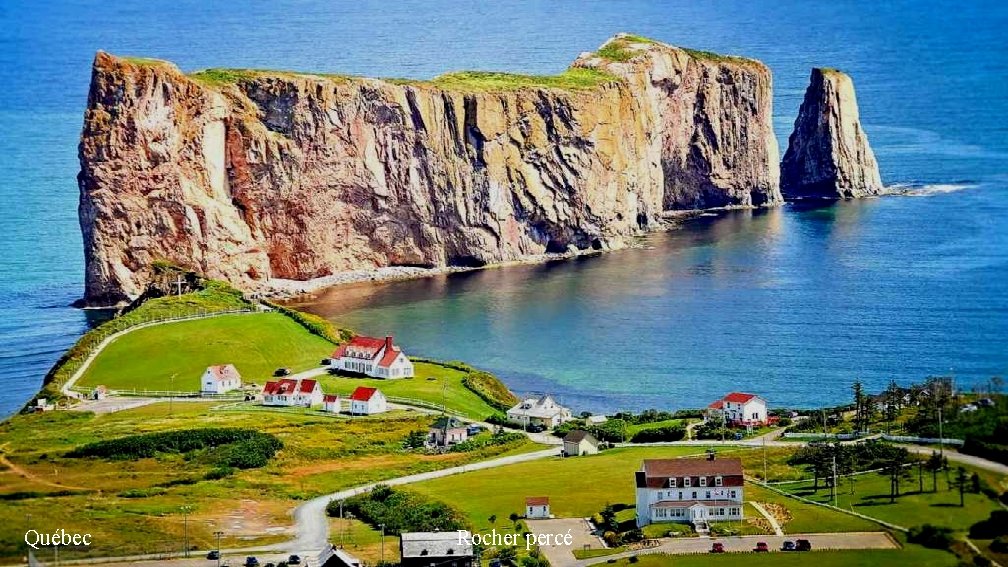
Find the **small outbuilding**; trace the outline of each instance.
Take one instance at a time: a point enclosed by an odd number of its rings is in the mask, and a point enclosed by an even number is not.
[[[329,544],[319,555],[315,564],[321,567],[361,567],[363,564],[360,559],[350,554],[343,549]]]
[[[350,396],[350,413],[353,415],[371,415],[388,411],[386,396],[376,388],[366,387],[361,386],[356,388]]]
[[[429,429],[429,434],[428,439],[431,444],[437,447],[448,447],[467,440],[469,435],[467,424],[456,418],[449,416],[439,416]]]
[[[598,440],[588,432],[583,430],[572,430],[563,439],[564,454],[569,457],[576,456],[592,455],[598,453]]]
[[[527,497],[525,500],[525,515],[526,519],[547,519],[551,518],[550,509],[549,497]]]
[[[92,391],[90,397],[93,400],[102,400],[108,397],[109,392],[106,386],[102,385],[97,385]]]
[[[342,410],[342,402],[339,395],[331,394],[325,394],[323,397],[323,411],[330,413],[340,413]]]

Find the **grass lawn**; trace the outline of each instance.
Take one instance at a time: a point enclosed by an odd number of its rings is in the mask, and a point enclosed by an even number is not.
[[[202,374],[208,365],[233,363],[242,375],[243,382],[263,384],[276,368],[285,366],[297,371],[316,367],[321,359],[329,356],[334,347],[331,343],[309,332],[286,316],[276,313],[230,315],[201,320],[173,323],[136,330],[114,341],[94,360],[78,384],[87,387],[103,384],[111,389],[136,389],[198,391]]]
[[[464,372],[433,363],[414,361],[415,376],[412,378],[387,380],[326,375],[320,378],[323,390],[329,393],[349,394],[358,386],[377,387],[387,396],[422,400],[440,406],[444,400],[448,409],[462,414],[472,419],[482,420],[497,412],[473,392],[463,385]]]
[[[970,525],[989,516],[990,512],[999,508],[998,504],[982,494],[965,493],[965,507],[960,507],[958,490],[947,491],[943,473],[939,475],[938,492],[932,494],[930,476],[925,471],[924,492],[918,493],[919,484],[914,470],[912,479],[901,482],[901,495],[891,505],[889,495],[890,489],[888,476],[872,473],[854,477],[854,497],[849,494],[850,485],[846,479],[841,482],[836,504],[843,508],[851,508],[860,513],[906,527],[929,523],[945,526],[958,531],[966,531]],[[822,488],[817,492],[813,492],[811,482],[780,486],[785,490],[819,502],[830,503],[829,490]]]
[[[523,514],[525,496],[550,496],[551,512],[558,517],[587,517],[598,512],[607,504],[635,504],[633,473],[640,467],[642,459],[696,455],[703,452],[701,447],[658,447],[610,449],[594,456],[545,459],[446,477],[404,487],[452,505],[467,515],[477,530],[481,531],[510,524],[508,517],[511,513]],[[487,519],[496,514],[497,522],[492,525]]]
[[[839,532],[852,531],[884,531],[882,527],[876,523],[853,516],[795,500],[747,482],[745,489],[746,499],[782,507],[787,511],[785,515],[791,519],[777,517],[778,522],[786,534]],[[746,511],[752,514],[758,513],[750,506]]]
[[[513,446],[487,448],[472,452],[425,455],[402,450],[401,443],[410,431],[427,428],[434,416],[412,412],[400,412],[383,419],[338,420],[320,413],[220,410],[212,402],[166,402],[103,415],[69,411],[15,415],[0,424],[0,451],[13,467],[0,466],[0,562],[22,557],[26,517],[30,516],[36,529],[55,525],[94,534],[96,544],[86,551],[60,551],[65,558],[163,552],[167,549],[179,549],[183,527],[182,506],[192,506],[188,527],[191,542],[203,549],[213,547],[213,532],[222,526],[226,534],[222,546],[231,547],[270,543],[289,538],[290,510],[303,499],[356,485],[542,448],[526,441]],[[213,465],[205,459],[187,460],[184,455],[168,454],[130,461],[64,457],[65,452],[84,443],[141,433],[188,429],[199,427],[247,427],[276,435],[285,445],[265,467],[241,471],[217,481],[204,478]]]
[[[351,519],[329,518],[330,532],[330,542],[338,546],[342,545],[346,551],[370,565],[378,564],[382,557],[382,539],[380,530],[376,530],[360,520]],[[384,541],[384,560],[395,563],[399,561],[399,537],[391,535],[386,535]]]

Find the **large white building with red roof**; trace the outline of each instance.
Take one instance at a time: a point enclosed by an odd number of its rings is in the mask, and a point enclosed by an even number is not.
[[[323,400],[323,393],[318,382],[313,379],[284,378],[276,381],[268,381],[265,385],[262,392],[263,398],[263,405],[270,406],[295,406],[310,407],[321,404]]]
[[[668,522],[691,523],[699,529],[706,529],[708,521],[742,520],[743,516],[743,499],[744,479],[741,459],[716,459],[712,454],[709,458],[645,459],[640,470],[635,473],[637,525],[641,527],[653,523]]]
[[[370,415],[380,413],[387,411],[387,400],[383,393],[376,388],[366,387],[361,386],[356,388],[349,398],[350,402],[350,413],[353,415]]]
[[[384,339],[364,336],[356,336],[345,344],[338,347],[332,354],[330,366],[334,370],[366,375],[371,377],[387,379],[413,377],[414,373],[413,365],[406,355],[393,342],[393,338],[389,336]]]
[[[204,395],[210,395],[223,394],[227,392],[241,388],[242,384],[241,377],[235,366],[231,364],[210,366],[206,369],[201,380],[201,393]]]
[[[727,425],[759,427],[768,424],[768,415],[766,401],[758,395],[747,393],[733,392],[707,406],[705,413],[705,421],[723,422]]]

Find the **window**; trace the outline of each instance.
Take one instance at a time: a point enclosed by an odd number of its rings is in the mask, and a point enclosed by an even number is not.
[[[730,493],[730,497],[734,499],[735,497],[736,499],[736,492],[735,490],[731,490]]]
[[[690,487],[691,485],[691,478],[689,477],[685,477],[683,480],[683,486],[686,487]]]
[[[676,479],[677,478],[673,477],[669,479],[669,486],[673,488],[677,487],[676,486]]]
[[[720,487],[722,486],[723,482],[723,480],[721,476],[717,476],[716,478],[715,476],[715,486]]]
[[[698,492],[694,491],[692,493],[692,499],[696,499],[697,497],[697,493]]]
[[[700,477],[699,480],[699,486],[703,487],[707,486],[707,477]]]
[[[711,493],[708,489],[705,494],[705,499],[709,500],[710,498],[711,500]]]

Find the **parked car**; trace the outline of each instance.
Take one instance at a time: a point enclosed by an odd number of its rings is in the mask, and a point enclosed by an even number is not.
[[[328,358],[322,358],[320,364],[322,366],[330,366],[332,362],[332,359]]]
[[[301,563],[301,559],[299,555],[293,554],[292,555],[291,554],[286,562],[290,565],[297,565]]]
[[[769,552],[769,550],[768,546],[766,542],[758,542],[755,547],[753,551],[758,552]]]
[[[809,551],[812,549],[810,541],[806,539],[799,539],[795,541],[797,551]]]
[[[784,541],[781,548],[781,551],[794,551],[795,549],[795,544],[793,541],[787,540],[789,541]]]
[[[206,556],[207,560],[217,560],[220,558],[220,554],[218,550],[213,550],[209,552],[208,552]]]
[[[718,542],[714,542],[710,551],[712,553],[724,553],[725,551],[723,544],[724,543]]]
[[[273,376],[278,377],[287,376],[291,374],[291,370],[289,368],[283,367],[275,370]]]
[[[257,558],[253,556],[247,556],[244,563],[244,567],[258,567],[260,564]]]

